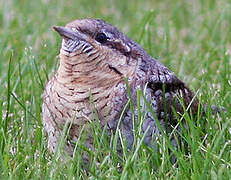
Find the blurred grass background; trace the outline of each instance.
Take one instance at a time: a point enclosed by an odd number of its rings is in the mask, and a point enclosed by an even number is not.
[[[230,109],[231,97],[231,0],[194,0],[190,1],[182,0],[161,0],[127,1],[103,0],[94,1],[80,0],[39,0],[35,1],[25,0],[0,0],[0,152],[0,179],[72,179],[80,177],[84,179],[88,178],[117,179],[121,178],[142,179],[172,178],[181,179],[231,179],[231,113]],[[228,111],[226,115],[213,116],[209,110],[206,116],[206,123],[204,138],[192,137],[192,147],[195,151],[183,159],[179,159],[179,167],[175,167],[163,160],[159,166],[154,163],[147,162],[146,155],[141,155],[121,173],[117,167],[117,161],[102,159],[107,163],[103,167],[92,166],[91,173],[84,171],[72,161],[66,166],[52,158],[46,150],[46,137],[42,130],[41,115],[42,93],[49,74],[53,73],[57,67],[60,38],[52,29],[52,25],[63,25],[75,19],[90,17],[102,19],[116,26],[134,40],[141,44],[147,52],[156,58],[173,71],[195,91],[199,90],[198,96],[202,102],[226,107]],[[203,125],[199,118],[194,130],[199,133]],[[125,166],[126,162],[122,161],[121,166]],[[204,147],[200,145],[205,143]]]

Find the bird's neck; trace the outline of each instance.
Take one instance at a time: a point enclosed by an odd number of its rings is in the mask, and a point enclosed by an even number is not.
[[[123,77],[117,74],[113,74],[109,72],[107,65],[103,63],[105,61],[103,56],[99,57],[96,55],[92,57],[92,60],[90,60],[83,55],[73,56],[75,57],[69,57],[61,54],[60,57],[60,63],[56,76],[58,81],[64,84],[69,87],[78,87],[86,89],[91,89],[95,87],[96,86],[101,86],[99,87],[107,86],[111,85],[120,81],[124,78]]]
[[[77,55],[72,57],[60,54],[60,64],[56,76],[58,80],[63,83],[67,86],[77,86],[84,87],[90,89],[96,86],[101,87],[108,87],[123,81],[126,76],[128,78],[133,76],[135,71],[135,65],[128,65],[124,62],[127,60],[120,58],[119,60],[113,59],[113,55],[108,58],[108,55],[98,55],[97,53],[90,58],[83,54],[81,55]],[[119,57],[114,57],[117,58]]]

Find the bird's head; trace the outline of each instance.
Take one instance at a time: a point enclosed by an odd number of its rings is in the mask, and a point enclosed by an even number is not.
[[[63,53],[69,56],[73,56],[80,53],[82,54],[91,55],[92,51],[106,51],[110,49],[114,51],[119,54],[122,54],[128,56],[132,54],[132,49],[136,44],[128,38],[115,27],[109,24],[102,20],[96,19],[83,19],[79,20],[76,20],[68,24],[64,27],[60,26],[54,26],[53,28],[62,36],[63,40],[61,50],[63,50]]]
[[[54,30],[60,34],[62,38],[62,43],[60,51],[61,64],[62,66],[62,59],[66,64],[62,67],[67,67],[67,64],[71,64],[73,69],[67,68],[67,72],[72,72],[72,77],[74,72],[79,72],[73,75],[78,76],[85,75],[83,76],[93,77],[92,73],[99,72],[98,74],[94,73],[94,77],[104,75],[105,77],[115,73],[115,76],[129,77],[135,70],[137,64],[137,60],[140,54],[144,54],[144,51],[138,44],[131,40],[121,32],[115,27],[109,24],[102,20],[96,19],[82,19],[80,20],[76,20],[67,24],[65,27],[59,26],[53,26]],[[80,71],[83,74],[79,74]]]

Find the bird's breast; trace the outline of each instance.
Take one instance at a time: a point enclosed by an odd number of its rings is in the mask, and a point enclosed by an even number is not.
[[[97,51],[89,57],[85,54],[77,54],[74,56],[70,57],[60,53],[60,64],[56,75],[53,80],[53,85],[47,87],[52,88],[47,91],[54,107],[49,107],[51,111],[57,118],[56,120],[64,123],[68,120],[72,120],[76,124],[84,124],[86,120],[92,119],[96,114],[92,112],[97,112],[102,124],[105,124],[104,120],[111,112],[115,105],[114,101],[115,97],[114,96],[124,97],[125,91],[118,87],[122,86],[125,87],[125,77],[131,79],[135,77],[135,64],[127,64],[127,59],[122,56],[116,56],[112,54],[100,54]]]

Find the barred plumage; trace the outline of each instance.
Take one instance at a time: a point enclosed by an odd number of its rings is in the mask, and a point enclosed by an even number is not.
[[[93,115],[90,100],[91,95],[101,123],[102,127],[107,126],[108,131],[112,132],[116,130],[120,115],[128,100],[125,78],[127,78],[131,91],[132,98],[136,108],[136,92],[138,88],[146,89],[146,98],[151,104],[156,116],[164,128],[176,125],[177,122],[172,109],[182,114],[184,111],[178,97],[182,97],[185,107],[190,106],[189,110],[192,114],[196,114],[198,106],[198,101],[184,83],[175,76],[171,71],[156,60],[147,54],[143,48],[120,32],[114,27],[101,20],[93,19],[74,20],[65,27],[53,27],[63,38],[62,45],[60,51],[60,64],[57,73],[47,84],[43,96],[43,123],[48,134],[48,146],[51,152],[55,152],[63,129],[66,122],[72,122],[70,136],[71,140],[76,141],[81,128]],[[146,144],[151,145],[160,132],[156,124],[156,120],[147,109],[146,119],[143,124],[143,131],[149,128],[144,141]],[[120,129],[127,140],[128,148],[132,146],[134,138],[133,133],[132,115],[128,107],[125,113],[121,123]],[[66,149],[70,156],[73,152],[73,146],[67,144]],[[86,142],[88,147],[92,145],[91,135]]]

